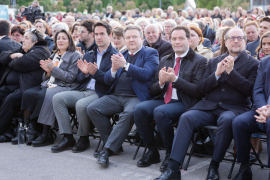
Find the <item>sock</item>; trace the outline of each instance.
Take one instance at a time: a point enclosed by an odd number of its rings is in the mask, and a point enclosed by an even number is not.
[[[241,163],[240,169],[246,170],[249,171],[251,170],[250,166],[250,162],[248,161],[244,163]]]
[[[50,132],[51,128],[51,127],[47,125],[43,125],[43,133],[41,134],[45,134],[48,138],[50,135],[51,130]]]
[[[65,137],[69,140],[71,141],[75,139],[74,138],[72,134],[64,134],[64,138]]]
[[[179,170],[179,166],[180,164],[176,161],[172,159],[169,159],[168,168],[172,170],[173,171],[178,171]]]
[[[148,150],[153,152],[157,152],[158,151],[155,140],[154,141],[147,145]]]
[[[108,148],[105,148],[105,147],[101,150],[106,152],[110,155],[108,156],[111,156],[113,152]]]
[[[212,160],[210,164],[210,166],[217,168],[219,168],[219,162],[217,162],[213,160]]]
[[[169,154],[170,156],[172,148],[173,147],[168,147],[170,148],[166,148],[166,155],[168,155]]]

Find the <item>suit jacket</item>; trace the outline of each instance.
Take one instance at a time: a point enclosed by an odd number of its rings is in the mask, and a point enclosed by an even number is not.
[[[210,59],[204,75],[200,85],[200,94],[206,94],[205,99],[197,103],[192,109],[203,110],[213,110],[219,107],[221,107],[227,110],[232,111],[237,115],[245,112],[250,109],[251,102],[250,98],[252,95],[253,88],[256,78],[259,61],[251,56],[248,55],[245,50],[240,53],[235,61],[234,68],[229,75],[225,71],[221,75],[221,77],[216,81],[215,73],[217,66],[217,64],[230,54],[229,53]]]
[[[77,77],[77,82],[81,85],[75,90],[84,90],[87,86],[93,77],[96,81],[95,86],[95,90],[98,96],[101,97],[107,93],[111,87],[104,82],[104,78],[105,72],[109,71],[112,65],[111,61],[111,57],[113,54],[117,54],[119,52],[111,45],[110,45],[105,53],[103,54],[99,69],[96,72],[94,76],[90,75],[89,75],[86,77],[79,69],[79,73]],[[94,49],[94,50],[87,52],[83,58],[84,59],[89,63],[89,62],[93,63],[96,62],[97,64],[97,47],[98,49],[97,45]]]
[[[160,36],[158,40],[152,47],[153,48],[157,50],[159,54],[159,60],[165,56],[172,53],[173,51],[171,44],[171,43],[162,39],[161,36]],[[150,47],[150,46],[147,41],[148,40],[144,40],[144,41],[143,45],[146,46]]]
[[[251,57],[252,56],[256,55],[255,56],[257,55],[256,50],[260,43],[260,38],[258,38],[258,39],[254,41],[247,44],[246,46],[246,50],[247,50],[251,53]]]
[[[59,67],[55,66],[52,71],[51,74],[51,75],[55,77],[55,81],[54,84],[56,84],[59,86],[65,87],[69,87],[72,89],[76,88],[78,85],[79,84],[75,82],[78,71],[77,61],[80,59],[81,59],[81,55],[78,51],[72,52],[66,51],[62,57],[63,62],[61,63]],[[49,79],[50,78],[46,77],[46,72],[45,72],[42,77],[43,81],[41,84],[43,87],[47,87],[47,82],[48,84]],[[54,53],[51,57],[52,60],[53,58],[55,54]]]
[[[204,47],[212,48],[211,47],[211,41],[209,39],[205,38],[204,37],[204,42],[202,43]]]
[[[127,77],[130,77],[132,87],[137,96],[141,101],[150,100],[151,98],[150,90],[150,86],[154,78],[156,72],[158,68],[159,60],[158,52],[155,49],[143,46],[140,51],[134,64],[130,64],[127,73],[126,72]],[[111,69],[107,71],[104,77],[104,80],[106,84],[111,85],[111,87],[108,93],[106,94],[110,94],[112,93],[117,82],[123,70],[123,68],[119,68],[117,72],[114,79],[111,75]],[[127,59],[128,51],[127,49],[123,54],[125,58],[126,59]]]
[[[3,51],[10,51],[19,49],[21,46],[21,44],[16,41],[12,40],[9,36],[7,36],[3,37],[0,41],[0,54]],[[4,73],[6,68],[8,67],[6,66],[0,65],[0,78],[2,77]]]
[[[207,59],[204,57],[196,53],[190,48],[188,53],[181,61],[178,80],[172,84],[173,88],[177,88],[177,95],[179,99],[181,99],[187,109],[189,109],[196,104],[201,96],[199,92],[199,84],[204,74],[207,63]],[[166,82],[164,87],[160,89],[159,82],[159,71],[164,67],[168,68],[169,67],[173,68],[175,61],[175,54],[174,52],[162,58],[159,65],[159,68],[156,74],[153,82],[150,89],[153,96],[156,96],[156,98],[163,98],[165,93],[166,93],[170,82]]]
[[[216,32],[211,28],[210,29],[209,25],[206,25],[206,26],[203,32],[203,37],[209,39],[211,42],[212,45],[215,39]]]
[[[40,66],[40,60],[48,59],[50,56],[50,54],[46,41],[40,41],[35,44],[27,53],[24,52],[22,48],[16,50],[10,51],[3,51],[0,55],[0,63],[3,65],[8,66],[8,67],[5,71],[4,75],[1,78],[0,82],[0,86],[6,85],[5,84],[5,82],[8,75],[12,70],[13,69],[20,72],[19,83],[20,81],[20,88],[24,91],[30,88],[38,86],[42,81],[42,75],[44,71],[43,70]],[[9,55],[13,53],[20,53],[24,54],[22,57],[18,58],[12,60]]]
[[[269,72],[270,66],[270,57],[264,57],[260,62],[259,67],[257,72],[257,76],[254,87],[253,94],[253,99],[256,109],[261,107],[267,105],[267,101],[270,95],[270,70]]]

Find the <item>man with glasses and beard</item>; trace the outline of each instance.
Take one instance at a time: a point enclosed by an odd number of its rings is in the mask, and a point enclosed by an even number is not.
[[[175,134],[174,140],[170,157],[168,167],[161,176],[155,180],[181,179],[179,165],[182,165],[194,131],[195,129],[209,125],[217,125],[218,129],[216,135],[215,146],[211,163],[208,171],[207,180],[219,180],[219,175],[218,168],[231,142],[233,136],[232,129],[232,122],[236,116],[249,110],[251,103],[250,98],[252,95],[253,88],[256,77],[259,61],[246,53],[245,48],[247,38],[245,32],[238,28],[231,28],[226,34],[224,39],[226,47],[228,48],[228,53],[209,60],[209,62],[199,88],[200,94],[207,94],[204,100],[201,100],[188,111],[181,116],[179,122],[177,130]]]

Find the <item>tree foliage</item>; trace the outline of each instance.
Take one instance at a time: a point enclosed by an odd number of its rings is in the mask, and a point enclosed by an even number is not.
[[[201,8],[213,9],[214,7],[219,6],[219,8],[222,4],[222,0],[198,0],[198,7]]]

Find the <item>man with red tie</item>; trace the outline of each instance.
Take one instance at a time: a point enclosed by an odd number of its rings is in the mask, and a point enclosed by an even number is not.
[[[174,52],[162,58],[159,65],[159,69],[151,86],[150,90],[152,95],[156,97],[154,100],[145,101],[136,105],[133,114],[135,123],[140,134],[143,139],[143,143],[148,147],[148,151],[143,158],[138,161],[137,166],[140,167],[147,167],[154,163],[160,163],[160,157],[154,137],[151,124],[154,119],[163,139],[166,150],[166,156],[160,168],[160,171],[164,171],[167,166],[173,143],[174,133],[173,123],[177,121],[182,113],[189,109],[198,102],[198,100],[201,96],[199,92],[199,84],[202,78],[206,68],[207,62],[206,58],[196,53],[189,47],[190,39],[190,31],[188,27],[184,26],[175,26],[171,32],[171,42]]]

